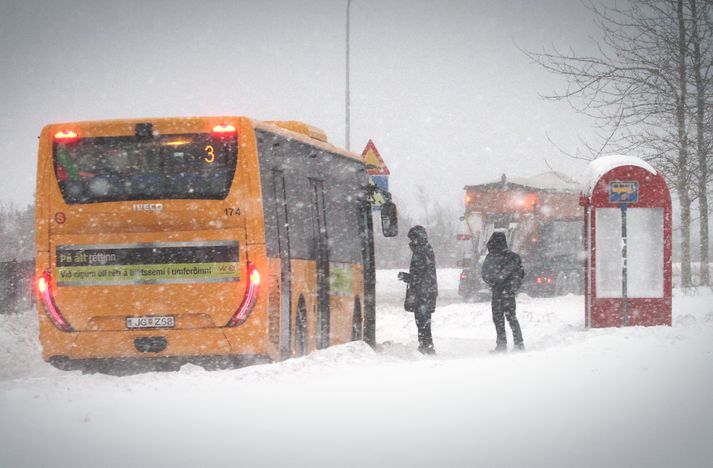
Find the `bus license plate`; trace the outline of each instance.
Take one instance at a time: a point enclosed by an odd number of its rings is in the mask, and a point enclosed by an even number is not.
[[[139,317],[126,317],[126,329],[166,328],[175,328],[175,316],[141,316]]]

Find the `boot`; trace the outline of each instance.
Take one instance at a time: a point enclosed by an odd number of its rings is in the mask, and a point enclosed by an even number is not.
[[[503,353],[507,351],[507,345],[503,343],[498,343],[494,349],[489,352],[494,354],[497,353]]]
[[[419,352],[425,355],[434,355],[436,354],[435,349],[432,345],[428,346],[419,346],[418,349]]]

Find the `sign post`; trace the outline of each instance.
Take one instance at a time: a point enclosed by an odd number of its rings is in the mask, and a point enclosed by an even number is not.
[[[623,302],[622,313],[622,320],[623,326],[628,326],[628,309],[627,286],[627,277],[628,273],[627,268],[627,203],[621,203],[621,225],[622,247],[622,298]]]
[[[367,171],[373,183],[380,189],[385,192],[389,192],[388,176],[391,174],[389,170],[372,140],[370,139],[367,144],[362,153],[362,158],[367,166]],[[380,209],[376,204],[374,210]]]
[[[621,254],[622,274],[622,322],[623,326],[628,326],[629,321],[628,312],[628,291],[627,287],[628,279],[627,256],[627,209],[628,203],[634,203],[638,201],[639,186],[638,181],[612,181],[609,185],[609,202],[615,204],[619,204],[621,211],[621,230],[622,250]]]

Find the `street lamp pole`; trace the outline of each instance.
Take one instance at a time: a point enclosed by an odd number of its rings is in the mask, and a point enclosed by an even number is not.
[[[347,150],[350,150],[350,10],[351,0],[347,0],[346,43],[346,101],[345,124],[345,146]]]

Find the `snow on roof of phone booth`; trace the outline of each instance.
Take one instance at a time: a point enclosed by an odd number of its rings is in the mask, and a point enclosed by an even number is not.
[[[590,162],[584,174],[582,182],[582,189],[583,193],[589,196],[592,190],[601,177],[608,172],[618,167],[625,166],[635,166],[643,168],[655,176],[658,172],[649,163],[638,157],[622,155],[609,155],[607,156],[602,156]]]

